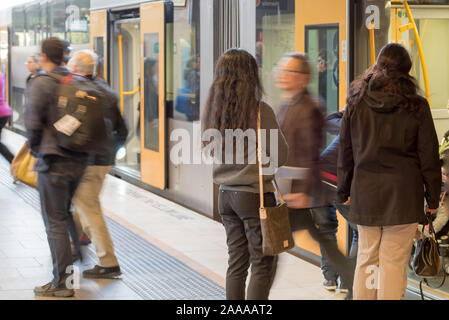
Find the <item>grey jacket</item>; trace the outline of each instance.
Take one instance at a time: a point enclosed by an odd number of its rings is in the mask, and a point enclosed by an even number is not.
[[[85,161],[87,160],[87,154],[75,152],[63,149],[59,147],[55,133],[48,120],[50,108],[56,108],[57,102],[57,94],[58,84],[56,80],[44,75],[40,75],[34,79],[28,91],[28,103],[25,110],[24,118],[28,142],[33,154],[38,157],[38,162],[35,169],[39,171],[44,170],[48,167],[48,159],[59,157]],[[66,67],[58,66],[52,70],[52,73],[65,76],[70,74]]]
[[[213,171],[213,175],[214,183],[219,184],[221,190],[241,191],[248,192],[259,193],[259,175],[257,163],[248,163],[248,159],[257,159],[256,147],[252,148],[245,145],[245,164],[214,164]],[[266,148],[262,151],[266,156],[270,158],[270,163],[275,164],[275,158],[277,155],[277,167],[281,166],[287,161],[288,153],[288,146],[276,120],[276,116],[270,106],[262,102],[261,105],[261,129],[266,129],[267,135],[266,144]],[[264,192],[271,192],[275,191],[273,184],[274,172],[271,174],[267,174],[263,176],[264,186]],[[278,130],[277,154],[270,154],[270,147],[272,142],[270,140],[270,129]],[[257,131],[255,127],[253,132]]]

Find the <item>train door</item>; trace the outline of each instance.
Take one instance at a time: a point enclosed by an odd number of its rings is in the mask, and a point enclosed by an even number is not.
[[[163,2],[153,2],[140,5],[140,45],[141,89],[140,95],[141,99],[141,111],[140,122],[141,138],[140,142],[141,154],[141,177],[142,181],[160,189],[165,189],[166,185],[166,122],[165,99],[165,67],[166,63],[165,44],[166,5],[170,5]]]
[[[310,89],[313,94],[321,99],[326,108],[328,114],[344,109],[347,86],[347,4],[347,0],[296,0],[295,5],[295,49],[299,52],[306,52],[309,57],[313,72],[310,85]],[[315,254],[320,255],[319,245],[312,239],[307,231],[295,232],[295,239],[297,246]],[[337,238],[339,247],[342,252],[346,252],[348,237],[348,230],[346,220],[337,213],[339,224]],[[328,136],[326,140],[329,144],[334,137]]]
[[[9,44],[8,27],[4,26],[6,27],[0,27],[0,71],[4,74],[5,80],[5,89],[4,87],[6,100],[9,103],[9,63],[8,59],[9,55]]]

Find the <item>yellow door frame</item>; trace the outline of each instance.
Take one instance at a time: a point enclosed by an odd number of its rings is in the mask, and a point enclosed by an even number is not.
[[[140,119],[141,129],[141,178],[143,182],[162,190],[166,188],[166,126],[165,93],[165,2],[151,2],[149,3],[141,4],[140,8],[141,56],[141,74],[140,89],[141,99],[141,115]],[[158,144],[158,151],[145,148],[145,96],[144,69],[145,33],[158,33],[158,55],[159,59],[158,68],[158,95],[159,99],[158,104],[158,133],[159,137]]]
[[[108,64],[107,40],[108,42],[107,35],[107,10],[101,10],[99,11],[92,11],[90,14],[90,47],[93,52],[94,50],[94,39],[98,37],[103,37],[103,41],[104,63],[103,67],[104,79],[107,80],[108,78],[108,67],[107,62]]]

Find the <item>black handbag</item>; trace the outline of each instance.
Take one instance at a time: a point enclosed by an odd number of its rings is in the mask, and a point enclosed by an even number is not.
[[[262,236],[262,242],[263,254],[266,256],[274,256],[279,254],[294,247],[294,242],[291,229],[287,205],[283,199],[275,180],[274,182],[279,198],[280,204],[275,207],[265,207],[264,204],[263,178],[262,167],[262,161],[260,119],[260,104],[259,106],[257,125],[257,140],[258,138],[257,149],[259,173],[260,204],[259,215],[261,224]]]
[[[436,234],[433,226],[431,214],[427,212],[426,215],[427,223],[429,226],[429,230],[431,237],[425,237],[418,240],[416,248],[413,257],[412,268],[416,275],[423,278],[420,282],[420,290],[422,301],[424,298],[422,287],[422,282],[426,283],[426,285],[430,287],[427,278],[433,278],[437,277],[440,273],[441,266],[440,263],[439,248],[438,243],[436,239]],[[441,285],[435,288],[440,288],[444,284],[445,280],[445,272],[443,269],[443,279]],[[423,226],[423,233],[425,226]]]

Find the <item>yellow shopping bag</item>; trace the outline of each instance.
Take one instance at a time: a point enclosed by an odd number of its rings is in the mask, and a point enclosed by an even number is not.
[[[37,161],[37,159],[31,155],[30,150],[26,142],[13,160],[11,164],[11,173],[15,181],[20,181],[34,188],[37,188],[37,176],[38,176],[37,172],[33,171],[35,165]]]

